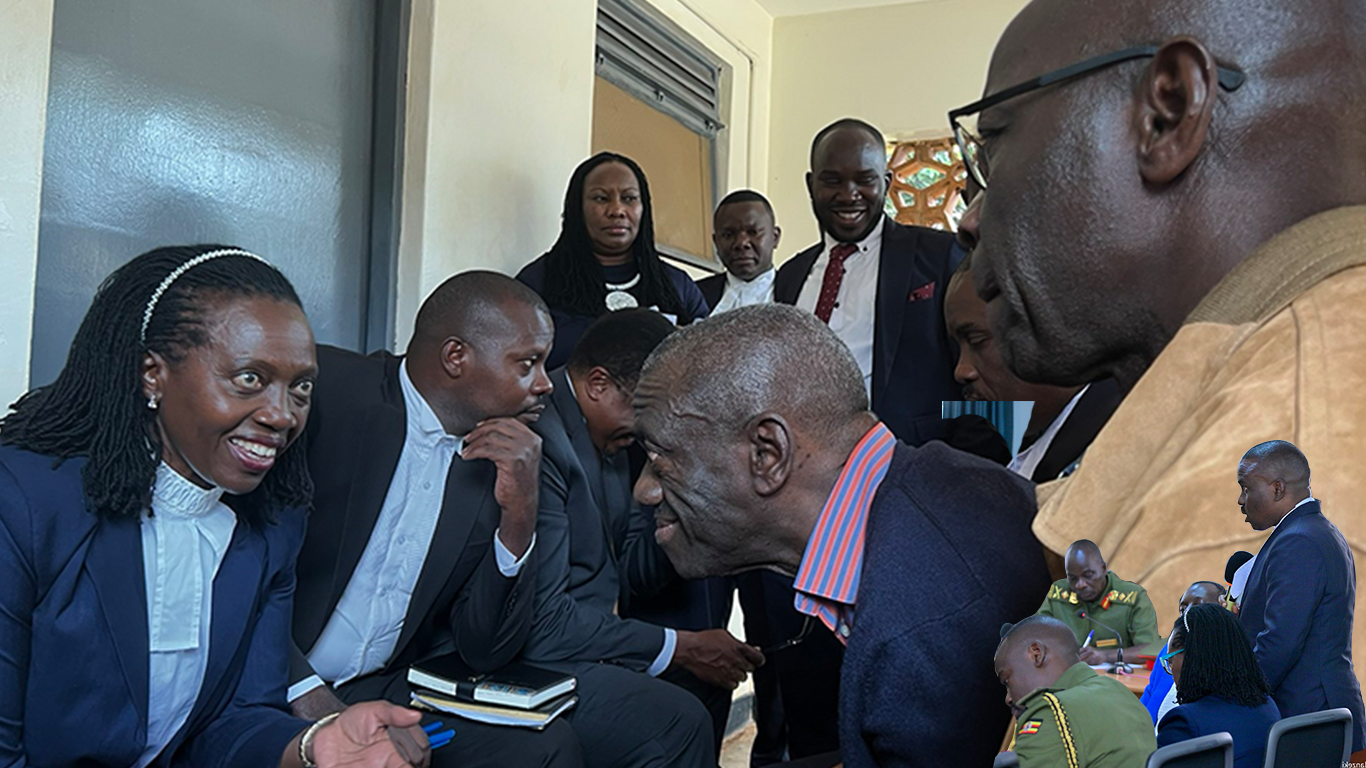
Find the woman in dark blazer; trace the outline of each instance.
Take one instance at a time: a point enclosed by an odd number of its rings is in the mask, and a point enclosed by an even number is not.
[[[0,422],[0,766],[216,767],[397,765],[399,747],[382,726],[396,725],[413,764],[426,764],[426,740],[410,730],[420,715],[386,704],[359,706],[328,723],[292,718],[284,701],[295,562],[312,488],[302,450],[289,448],[305,427],[316,368],[313,338],[296,294],[285,277],[258,257],[238,249],[199,246],[154,250],[127,263],[103,283],[74,339],[66,366],[55,381],[25,394]]]
[[[1191,605],[1177,621],[1161,662],[1173,677],[1177,690],[1178,706],[1167,713],[1158,725],[1157,740],[1159,747],[1210,734],[1227,732],[1232,735],[1235,753],[1235,768],[1262,768],[1270,728],[1280,719],[1280,712],[1269,694],[1269,687],[1238,618],[1221,606],[1213,604]]]
[[[561,233],[550,251],[523,267],[516,278],[539,293],[550,308],[555,327],[554,345],[546,364],[547,371],[564,365],[579,337],[594,320],[609,311],[638,306],[655,308],[679,325],[686,325],[710,313],[705,298],[687,273],[664,262],[655,249],[651,196],[645,174],[632,159],[618,154],[602,151],[578,166],[571,177],[564,202]]]

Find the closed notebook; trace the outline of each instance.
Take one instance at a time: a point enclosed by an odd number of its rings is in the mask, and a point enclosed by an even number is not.
[[[408,674],[408,681],[415,686],[450,696],[462,701],[492,704],[528,710],[534,709],[549,701],[576,689],[576,680],[574,676],[522,663],[510,664],[490,674],[481,674],[474,671],[456,654],[448,654],[411,665]]]
[[[540,708],[525,710],[468,702],[440,696],[423,691],[411,692],[411,701],[414,707],[431,711],[452,714],[469,720],[489,724],[542,730],[558,716],[574,706],[579,698],[575,695],[569,694],[545,703]]]

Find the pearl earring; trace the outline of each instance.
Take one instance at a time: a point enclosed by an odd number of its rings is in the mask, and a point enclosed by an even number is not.
[[[149,409],[156,410],[158,407],[158,401],[155,395],[148,397],[147,406]]]

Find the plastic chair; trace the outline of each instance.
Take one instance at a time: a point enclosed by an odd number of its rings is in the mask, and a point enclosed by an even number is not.
[[[1269,734],[1266,755],[1265,768],[1340,768],[1349,761],[1351,755],[1353,718],[1350,711],[1344,707],[1285,718],[1274,724]]]
[[[1234,753],[1232,735],[1226,732],[1221,732],[1191,739],[1163,747],[1152,753],[1147,762],[1147,768],[1233,768]]]
[[[992,768],[1019,768],[1020,765],[1018,757],[1015,752],[1007,751],[998,753],[994,759]]]

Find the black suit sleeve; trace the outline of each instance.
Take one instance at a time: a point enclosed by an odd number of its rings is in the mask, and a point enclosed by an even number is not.
[[[540,571],[537,578],[533,629],[523,651],[523,657],[532,662],[585,661],[611,661],[638,671],[645,671],[657,657],[664,644],[664,629],[640,621],[625,619],[580,601],[568,592],[570,580],[570,524],[568,483],[555,463],[543,457],[541,468],[541,488],[537,527],[537,545]],[[596,507],[575,519],[590,519],[597,515]]]
[[[621,613],[627,614],[631,613],[631,606],[651,599],[679,578],[677,572],[654,538],[655,527],[652,508],[643,508],[633,502],[629,515],[628,531],[619,565],[621,593],[620,599]]]
[[[495,545],[490,544],[485,555],[451,609],[450,619],[458,651],[469,666],[480,672],[490,672],[511,662],[522,650],[532,627],[533,609],[532,594],[537,577],[537,555],[527,557],[515,578],[505,577],[498,566]],[[542,546],[538,540],[534,546]]]

